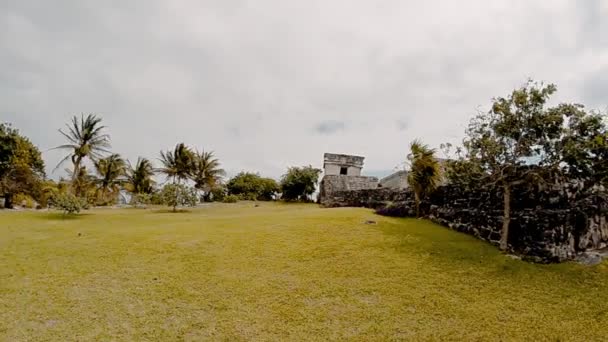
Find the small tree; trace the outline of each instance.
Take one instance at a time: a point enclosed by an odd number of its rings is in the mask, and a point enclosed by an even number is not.
[[[178,206],[188,206],[192,207],[196,206],[197,202],[197,198],[195,189],[188,187],[183,184],[166,184],[161,191],[161,195],[165,204],[173,208],[173,212],[176,212]]]
[[[72,214],[76,214],[80,212],[84,205],[84,200],[75,196],[74,194],[70,193],[59,193],[52,198],[52,205],[61,210],[65,215]]]
[[[288,201],[295,201],[299,200],[304,201],[310,200],[310,196],[314,193],[319,176],[322,171],[311,166],[307,166],[303,167],[292,167],[288,168],[287,172],[282,176],[280,184],[282,194],[282,198]]]
[[[176,144],[175,150],[165,152],[161,151],[161,156],[160,160],[163,166],[158,171],[164,174],[171,180],[174,187],[168,188],[163,189],[163,194],[167,190],[166,194],[172,194],[176,197],[171,200],[165,198],[168,205],[173,206],[175,212],[177,206],[183,201],[178,197],[185,193],[180,190],[182,181],[186,181],[191,177],[193,172],[194,156],[193,152],[184,143]]]
[[[426,198],[429,194],[437,188],[441,181],[441,169],[439,163],[435,157],[435,150],[417,140],[411,143],[410,147],[411,153],[407,156],[410,163],[410,169],[408,175],[408,183],[415,195],[416,217],[420,217],[420,202]]]
[[[529,82],[525,86],[515,90],[507,97],[494,98],[490,112],[480,114],[472,120],[467,130],[467,137],[464,142],[467,153],[468,162],[476,165],[476,169],[481,170],[482,182],[488,185],[499,185],[503,192],[503,221],[500,244],[501,250],[507,250],[508,242],[511,206],[511,192],[513,187],[526,181],[540,181],[543,175],[557,168],[560,162],[559,149],[564,131],[564,118],[572,114],[568,107],[561,106],[545,110],[545,103],[556,90],[554,85],[541,85]],[[535,167],[525,167],[533,163]]]

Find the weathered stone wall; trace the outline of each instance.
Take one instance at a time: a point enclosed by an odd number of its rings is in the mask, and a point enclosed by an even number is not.
[[[581,253],[608,248],[608,199],[600,193],[590,194],[573,185],[567,184],[546,189],[513,188],[509,243],[511,251],[531,260],[539,262],[558,262],[572,259]],[[497,245],[500,240],[503,216],[503,200],[501,188],[478,190],[464,190],[452,185],[447,185],[439,188],[430,198],[422,204],[422,210],[426,217],[440,224]],[[380,212],[397,216],[413,216],[414,212],[413,196],[410,191],[381,189],[372,190],[344,191],[336,193],[321,204],[328,207],[343,206],[354,206],[374,208],[382,208]]]
[[[376,188],[372,189],[366,189],[343,191],[335,191],[329,196],[323,197],[320,203],[323,207],[354,207],[379,208],[394,202],[405,203],[409,206],[409,194],[407,191],[385,188]]]
[[[380,180],[379,183],[383,188],[404,189],[408,188],[408,183],[407,179],[408,171],[402,170],[394,173]]]
[[[513,252],[532,258],[536,261],[553,262],[572,259],[580,252],[602,249],[608,247],[608,201],[600,194],[585,194],[574,186],[566,184],[542,190],[521,188],[513,189],[509,241],[509,245]],[[500,240],[503,217],[503,196],[500,188],[474,191],[465,191],[449,185],[440,188],[429,200],[428,216],[431,220],[456,230],[470,234],[495,244]]]
[[[327,175],[323,177],[320,185],[319,200],[321,204],[332,200],[337,192],[346,191],[353,191],[367,189],[376,189],[378,186],[378,179],[375,177],[357,176],[335,175]]]

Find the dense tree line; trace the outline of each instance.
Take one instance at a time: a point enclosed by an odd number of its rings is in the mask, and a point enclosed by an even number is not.
[[[135,164],[111,151],[110,136],[100,117],[94,114],[74,116],[59,133],[66,139],[66,143],[55,148],[68,152],[55,169],[69,162],[72,166],[64,170],[71,177],[56,182],[45,179],[44,164],[39,149],[8,124],[0,124],[0,190],[4,199],[5,207],[11,208],[14,196],[44,206],[50,204],[63,208],[65,212],[71,213],[90,206],[111,205],[116,204],[122,191],[129,193],[133,205],[159,204],[170,205],[175,212],[179,206],[192,206],[201,201],[222,200],[228,196],[235,200],[272,200],[280,198],[283,191],[288,200],[307,200],[314,191],[320,171],[310,167],[290,168],[279,185],[274,179],[263,177],[256,173],[242,172],[224,183],[225,172],[213,151],[198,151],[180,142],[173,149],[159,152],[160,167],[155,168],[151,160],[140,156]],[[155,180],[156,174],[165,176],[166,182],[158,185]],[[92,172],[87,167],[92,166]]]

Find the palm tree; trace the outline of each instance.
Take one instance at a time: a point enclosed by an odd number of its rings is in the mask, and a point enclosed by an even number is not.
[[[126,183],[125,185],[127,190],[135,194],[144,193],[151,193],[153,189],[154,181],[152,178],[154,174],[154,169],[151,163],[148,159],[139,157],[134,168],[129,161],[126,176]]]
[[[180,196],[179,185],[182,180],[186,180],[191,177],[193,169],[194,153],[183,143],[177,144],[174,150],[165,152],[161,151],[161,156],[160,160],[163,166],[157,170],[166,175],[168,179],[172,179],[173,184],[177,184],[176,190],[174,195],[175,197],[173,208],[174,213],[177,208],[177,203],[179,203]]]
[[[160,160],[163,166],[158,171],[164,174],[174,182],[179,184],[182,180],[188,179],[192,175],[194,155],[192,151],[183,143],[178,143],[173,151],[160,152],[161,157]]]
[[[86,115],[86,119],[82,113],[80,120],[75,116],[72,119],[71,124],[66,124],[68,130],[64,131],[60,129],[59,132],[68,140],[68,144],[61,145],[55,148],[60,149],[68,150],[69,154],[58,163],[57,168],[70,158],[74,166],[73,167],[71,182],[73,183],[78,179],[83,159],[88,158],[94,162],[101,158],[104,153],[109,153],[110,143],[110,136],[102,132],[106,127],[101,125],[102,119],[93,114]]]
[[[202,191],[205,195],[219,183],[220,183],[226,172],[220,167],[220,162],[214,155],[213,151],[208,152],[202,151],[194,154],[194,158],[192,179],[195,183],[195,188]]]
[[[101,193],[101,196],[104,202],[106,202],[106,197],[110,192],[115,198],[120,190],[120,187],[124,181],[126,165],[125,161],[117,154],[113,154],[108,157],[101,159],[95,162],[95,167],[99,177],[95,180]]]
[[[442,178],[440,165],[438,161],[435,157],[435,149],[431,149],[428,145],[424,144],[419,140],[414,140],[410,145],[411,153],[407,156],[410,162],[411,168],[408,174],[408,182],[413,191],[415,196],[416,216],[420,217],[420,202],[426,198],[429,194],[437,188],[440,183]]]

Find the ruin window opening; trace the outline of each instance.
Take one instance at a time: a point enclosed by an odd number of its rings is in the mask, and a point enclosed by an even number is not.
[[[340,170],[340,175],[347,175],[348,168],[346,167],[341,167]]]

